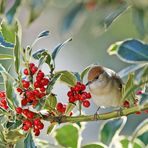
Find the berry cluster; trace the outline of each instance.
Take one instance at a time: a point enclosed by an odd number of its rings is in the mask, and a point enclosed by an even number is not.
[[[0,91],[0,107],[1,107],[6,110],[8,109],[8,106],[6,100],[6,95],[4,91]]]
[[[132,107],[131,106],[130,102],[126,100],[123,102],[123,107],[128,108]],[[140,90],[139,89],[136,93],[136,95],[142,95],[144,93]],[[134,100],[134,105],[137,106],[139,102],[139,100],[137,99]],[[141,111],[138,111],[134,114],[140,115],[141,113]],[[144,111],[147,113],[148,113],[148,110]]]
[[[22,109],[21,107],[17,107],[16,110],[17,114],[20,114],[26,118],[23,120],[23,124],[22,129],[25,131],[27,131],[31,128],[33,128],[33,130],[35,134],[35,136],[39,136],[40,132],[40,129],[41,131],[44,127],[44,124],[42,123],[40,118],[36,118],[35,115],[36,114],[28,109]]]
[[[26,77],[25,81],[23,78],[21,87],[18,87],[17,90],[21,95],[22,93],[23,99],[22,97],[21,104],[22,106],[26,106],[26,105],[30,104],[34,107],[38,104],[39,100],[43,98],[46,94],[46,88],[49,83],[49,79],[45,77],[45,75],[40,69],[38,72],[38,68],[33,64],[35,63],[30,63],[29,65],[29,69],[24,69],[24,71],[23,72]],[[35,81],[31,83],[31,82],[26,79],[30,79],[29,78],[33,81],[33,76],[37,76],[35,77]]]
[[[83,105],[84,107],[88,108],[90,106],[90,102],[89,99],[91,98],[91,94],[85,91],[86,87],[85,85],[80,82],[76,82],[78,83],[73,87],[71,87],[71,89],[67,94],[67,95],[69,98],[69,102],[73,103],[77,101],[80,101]]]
[[[57,102],[56,108],[59,113],[64,114],[65,114],[66,109],[66,105],[61,103],[60,101],[58,104]],[[72,116],[72,114],[74,113],[70,112],[70,116]]]

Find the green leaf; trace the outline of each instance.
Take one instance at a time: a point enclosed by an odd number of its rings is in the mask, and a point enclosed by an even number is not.
[[[123,88],[123,95],[122,93],[123,97],[122,96],[124,102],[125,100],[125,99],[129,101],[131,105],[134,105],[135,96],[135,92],[131,92],[126,98],[126,94],[132,87],[133,89],[134,83],[135,74],[134,73],[130,73],[128,76],[127,82],[126,83],[124,87]]]
[[[120,41],[118,42],[117,42],[111,45],[110,46],[107,51],[109,54],[110,55],[117,54],[117,53],[119,46],[124,42]]]
[[[135,25],[137,30],[140,34],[140,35],[144,36],[145,34],[144,18],[144,14],[146,12],[142,9],[136,8],[138,7],[133,7],[133,12],[132,13],[133,17],[133,21]]]
[[[4,38],[4,40],[8,42],[13,43],[15,42],[15,35],[18,31],[19,27],[18,29],[18,22],[16,21],[12,22],[14,23],[12,24],[11,25],[7,23],[7,22],[3,20],[1,23],[1,29],[0,30]]]
[[[12,130],[8,132],[5,136],[6,140],[9,142],[15,143],[20,140],[24,138],[25,136],[18,130]]]
[[[51,81],[48,85],[46,89],[46,91],[49,95],[50,94],[52,90],[54,85],[61,75],[62,74],[58,74],[54,76]]]
[[[128,118],[124,117],[123,118],[115,119],[107,121],[102,127],[100,133],[100,141],[105,144],[109,146],[109,145],[113,140],[115,136],[119,135],[119,134],[123,128],[126,122],[126,119]]]
[[[20,44],[19,39],[17,34],[16,33],[15,40],[14,53],[14,57],[15,69],[17,73],[18,75],[20,71]]]
[[[75,76],[72,72],[66,71],[60,71],[55,73],[57,74],[55,75],[60,74],[61,74],[61,76],[59,80],[60,80],[60,82],[64,83],[69,86],[70,86],[70,87],[75,85],[77,80]]]
[[[0,14],[3,14],[5,10],[7,2],[7,0],[1,0],[0,3]]]
[[[136,137],[137,137],[141,135],[146,132],[148,132],[148,119],[144,119],[146,120],[142,121],[142,123],[138,125],[138,126],[134,131],[132,135],[132,140],[130,141],[134,141]]]
[[[129,73],[134,72],[139,69],[145,66],[147,64],[135,64],[131,65],[125,68],[118,72],[118,75],[122,78],[128,75]]]
[[[114,55],[115,54],[123,61],[129,63],[138,63],[142,62],[143,63],[148,61],[148,45],[143,43],[144,42],[134,39],[130,39],[128,40],[127,40],[123,42],[120,45],[117,49],[116,54],[114,51]]]
[[[128,7],[127,4],[123,4],[120,6],[116,8],[118,9],[115,10],[105,18],[104,22],[105,28],[106,29],[115,21],[116,21],[117,18],[126,11]]]
[[[88,72],[92,66],[93,65],[91,65],[87,67],[81,72],[80,76],[82,83],[84,78],[84,77]]]
[[[53,51],[51,56],[53,60],[54,61],[57,55],[61,48],[69,42],[72,41],[72,38],[69,39],[55,47]]]
[[[96,144],[90,144],[82,146],[82,148],[106,148],[108,147],[103,144],[103,143],[100,143]]]
[[[145,145],[148,145],[148,139],[147,141],[148,137],[148,131],[146,132],[145,132],[139,136],[137,138],[141,140]]]
[[[14,57],[12,55],[4,54],[0,54],[0,60],[5,60],[12,59]]]
[[[30,131],[24,141],[24,148],[36,148],[32,135],[32,133]]]
[[[66,108],[65,115],[68,115],[66,116],[70,115],[71,111],[73,110],[76,105],[73,103],[68,103],[67,107]]]
[[[70,124],[66,125],[64,125],[64,126],[60,128],[55,131],[55,137],[57,141],[60,145],[64,147],[77,148],[78,146],[79,130],[79,129],[74,126]]]
[[[46,37],[49,36],[49,30],[48,30],[41,32],[38,36],[38,38]]]
[[[55,95],[53,94],[49,94],[51,95],[48,95],[45,101],[44,107],[43,108],[48,110],[49,111],[53,111],[51,110],[55,109],[57,103],[57,99]]]
[[[34,54],[33,52],[33,56],[32,54],[33,58],[38,60],[42,57],[40,56],[46,56],[47,57],[45,62],[49,65],[50,68],[51,64],[51,56],[46,49],[39,49],[41,50],[37,50]]]
[[[42,12],[45,8],[47,6],[48,0],[27,0],[29,6],[29,10],[30,14],[29,15],[29,23],[28,21],[29,25],[31,23],[40,16]]]
[[[18,128],[22,123],[22,121],[18,120],[17,120],[13,122],[9,122],[6,124],[6,128],[8,128],[10,130]]]
[[[125,137],[122,137],[122,139],[120,139],[120,142],[122,146],[122,148],[131,148],[129,147],[134,148],[144,148],[145,147],[143,143],[138,139],[134,139],[136,140],[132,143],[129,139],[130,138]]]
[[[47,130],[47,134],[50,134],[52,132],[54,128],[57,124],[56,122],[52,122],[48,127]]]
[[[17,104],[16,100],[14,98],[14,92],[12,82],[10,79],[10,77],[8,73],[4,71],[2,73],[1,71],[2,77],[3,75],[5,89],[6,93],[7,101],[9,107],[14,110],[14,104]]]
[[[143,105],[147,103],[148,103],[148,93],[144,93],[142,94],[141,95],[141,99],[140,97],[139,105]]]
[[[16,13],[17,9],[20,5],[21,4],[21,0],[15,0],[15,2],[11,8],[10,8],[6,14],[6,17],[9,24],[11,24],[13,20]]]
[[[7,70],[2,66],[4,65],[0,64],[0,72],[3,72]]]

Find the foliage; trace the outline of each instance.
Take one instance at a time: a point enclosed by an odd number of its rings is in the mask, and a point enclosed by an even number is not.
[[[56,59],[59,52],[68,42],[72,40],[71,38],[59,44],[54,48],[52,53],[47,49],[42,49],[33,51],[33,47],[37,41],[46,37],[49,35],[49,31],[45,30],[39,34],[33,43],[25,48],[21,44],[21,27],[18,20],[16,18],[16,13],[22,2],[20,0],[16,0],[9,10],[6,9],[7,5],[5,0],[1,0],[0,14],[3,14],[7,10],[5,14],[6,17],[2,19],[0,29],[0,46],[13,51],[8,54],[0,53],[0,60],[11,60],[12,65],[14,65],[15,75],[13,78],[8,70],[1,65],[0,66],[0,72],[3,79],[2,83],[4,90],[0,92],[0,117],[1,121],[0,130],[0,135],[1,147],[12,147],[17,145],[22,142],[25,148],[34,148],[38,145],[46,144],[52,146],[48,142],[40,141],[34,137],[33,132],[37,137],[44,126],[43,122],[48,120],[49,124],[47,130],[47,134],[52,134],[58,144],[51,147],[59,146],[76,148],[81,146],[81,135],[84,127],[79,121],[95,121],[89,116],[82,115],[82,106],[88,108],[90,104],[89,100],[92,96],[85,91],[84,78],[92,66],[92,65],[85,68],[81,73],[65,70],[59,71],[55,71],[56,63]],[[108,52],[111,55],[115,55],[124,62],[133,64],[118,73],[121,77],[129,76],[122,89],[123,115],[128,115],[130,111],[137,114],[144,110],[148,111],[148,96],[147,92],[148,74],[148,45],[140,40],[136,39],[128,39],[123,41],[114,43],[109,47]],[[132,1],[128,2],[124,1],[107,1],[107,0],[100,2],[96,0],[89,0],[78,3],[74,1],[75,5],[63,19],[62,27],[62,31],[66,31],[70,29],[75,25],[74,22],[83,14],[87,11],[98,10],[102,5],[106,8],[113,4],[116,8],[112,13],[102,20],[101,21],[106,30],[121,15],[129,9],[133,9],[133,16],[135,24],[141,36],[145,36],[145,29],[144,17],[148,4],[144,5],[141,1],[138,6],[137,2]],[[142,148],[147,146],[148,130],[148,123],[147,119],[142,122],[128,138],[120,134],[125,125],[126,121],[126,117],[121,117],[113,112],[111,117],[114,118],[107,121],[100,130],[98,142],[82,146],[84,148],[95,148],[118,147],[118,145],[124,148],[131,146],[135,148],[137,147]],[[40,15],[48,1],[44,0],[34,1],[36,0],[29,0],[25,2],[29,7],[30,14],[28,23],[32,23]],[[53,89],[56,83],[62,82],[69,88],[67,104],[63,104],[62,102],[58,102],[57,95],[53,93]],[[49,72],[45,74],[42,70],[43,65],[47,63]],[[32,59],[37,60],[38,66],[31,63]],[[109,119],[108,114],[102,114],[105,119]],[[73,114],[76,108],[80,115]],[[70,1],[64,0],[64,3],[72,3],[72,0]],[[125,101],[129,103],[129,105],[124,106]],[[62,124],[60,128],[56,128],[58,124]],[[80,96],[77,98],[72,98],[74,95]],[[43,85],[38,86],[39,80]],[[62,125],[66,122],[70,123]],[[137,80],[137,75],[140,75]]]

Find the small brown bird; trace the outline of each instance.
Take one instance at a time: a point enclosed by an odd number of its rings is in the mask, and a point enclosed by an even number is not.
[[[120,77],[112,70],[108,68],[96,65],[89,70],[88,75],[88,83],[89,89],[92,95],[94,103],[99,107],[101,106],[108,107],[121,107],[122,103],[121,101],[122,95],[122,85],[123,83]]]

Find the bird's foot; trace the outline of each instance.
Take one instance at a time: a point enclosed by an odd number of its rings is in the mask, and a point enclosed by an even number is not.
[[[118,111],[117,109],[117,112],[118,116],[123,116],[123,108],[121,106]]]
[[[98,120],[99,119],[98,116],[98,112],[100,109],[100,108],[99,106],[94,115],[94,120]]]

